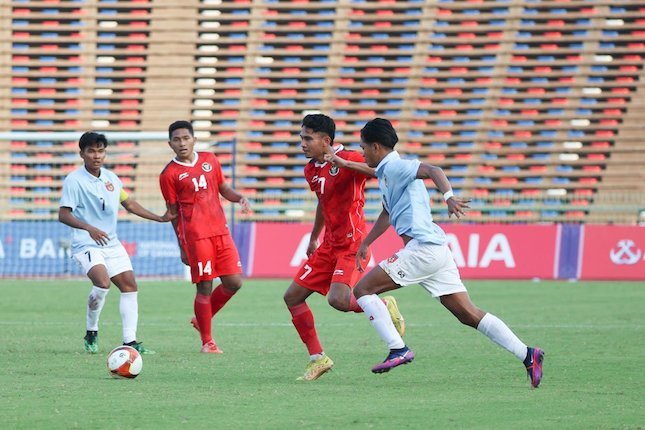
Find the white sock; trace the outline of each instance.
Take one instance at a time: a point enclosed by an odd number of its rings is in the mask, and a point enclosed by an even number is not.
[[[104,305],[106,296],[110,290],[93,286],[88,297],[86,320],[86,330],[91,331],[98,331],[98,325],[100,314]]]
[[[487,313],[481,320],[476,329],[487,336],[493,341],[513,354],[522,361],[526,358],[527,351],[527,347],[510,329],[504,322],[495,316],[489,313]]]
[[[128,343],[136,340],[136,333],[138,321],[138,302],[137,298],[138,292],[130,292],[128,293],[121,293],[120,300],[120,311],[123,329],[123,342]]]
[[[320,352],[322,353],[310,355],[310,361],[314,361],[319,359],[323,357],[325,354],[324,352]]]
[[[357,299],[357,302],[367,316],[381,338],[387,344],[390,349],[399,349],[405,347],[405,343],[394,327],[389,313],[386,306],[380,298],[375,295],[366,295]]]

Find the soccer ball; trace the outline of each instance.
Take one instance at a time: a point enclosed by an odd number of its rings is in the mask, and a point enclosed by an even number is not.
[[[138,351],[132,347],[124,345],[115,348],[108,354],[107,363],[109,374],[115,378],[124,378],[131,379],[137,377],[142,370],[143,362],[142,358]]]

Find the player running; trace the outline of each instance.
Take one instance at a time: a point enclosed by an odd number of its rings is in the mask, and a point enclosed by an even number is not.
[[[330,117],[322,114],[310,114],[303,119],[300,133],[301,147],[306,157],[311,159],[304,169],[304,175],[312,191],[316,193],[318,200],[314,224],[307,250],[308,259],[301,266],[284,295],[284,300],[292,316],[292,321],[310,356],[310,361],[299,379],[308,381],[317,379],[333,367],[333,361],[324,352],[317,335],[313,315],[306,301],[309,296],[315,292],[326,295],[330,306],[345,312],[362,312],[350,290],[361,276],[355,266],[356,252],[366,233],[364,213],[364,187],[368,175],[336,167],[325,160],[325,154],[332,152],[338,157],[363,163],[364,159],[358,152],[346,150],[342,145],[334,145],[335,123]],[[399,334],[404,334],[404,320],[399,311],[395,299],[390,296],[383,299]],[[322,243],[318,248],[318,239],[324,226],[325,231]]]

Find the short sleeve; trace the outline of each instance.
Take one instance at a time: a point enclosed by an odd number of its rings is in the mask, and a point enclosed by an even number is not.
[[[78,206],[79,202],[78,195],[79,197],[79,186],[78,182],[72,179],[68,176],[64,181],[62,191],[62,196],[58,207],[68,207],[74,210]]]
[[[159,179],[161,191],[164,198],[167,204],[171,205],[177,203],[177,195],[175,185],[171,175],[170,175],[166,169],[161,174]]]
[[[403,184],[407,184],[416,180],[418,170],[420,165],[420,161],[415,159],[411,160],[398,159],[398,160],[393,161],[392,169],[389,170],[394,173],[394,177],[390,177],[390,179]]]

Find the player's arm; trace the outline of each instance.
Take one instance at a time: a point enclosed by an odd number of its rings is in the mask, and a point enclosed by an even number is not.
[[[318,201],[316,208],[314,223],[310,237],[310,240],[307,249],[306,253],[308,257],[316,250],[319,244],[318,239],[322,231],[324,224],[323,212],[322,207],[322,202]]]
[[[358,270],[362,272],[364,270],[363,266],[363,262],[367,257],[369,246],[388,229],[390,225],[389,214],[385,208],[383,208],[372,228],[361,244],[356,255],[356,266]]]
[[[372,177],[376,177],[375,169],[370,167],[365,163],[341,158],[336,155],[331,148],[324,156],[325,161],[331,162],[331,163],[340,168],[345,168],[362,174],[366,176]]]
[[[183,264],[189,265],[187,255],[184,249],[182,237],[179,230],[178,225],[178,204],[176,203],[171,204],[166,201],[167,211],[172,217],[171,222],[174,231],[176,235],[177,240],[180,251],[180,257]]]
[[[469,208],[470,199],[462,199],[453,195],[453,193],[450,182],[444,172],[440,167],[423,163],[422,162],[419,166],[416,177],[418,179],[431,179],[443,195],[446,203],[448,207],[449,217],[454,214],[457,218],[465,214],[464,210]]]
[[[243,213],[248,213],[252,212],[249,200],[241,194],[235,190],[227,184],[222,182],[219,186],[219,193],[227,200],[234,203],[240,203]]]
[[[106,245],[109,240],[108,234],[75,217],[72,212],[72,208],[62,206],[64,207],[59,207],[58,221],[62,223],[76,229],[86,230],[94,241],[99,245]]]
[[[145,208],[135,200],[128,195],[124,190],[121,190],[120,201],[121,199],[121,204],[127,211],[145,219],[160,222],[167,222],[175,218],[176,218],[176,214],[172,215],[168,210],[161,216],[157,215]]]

